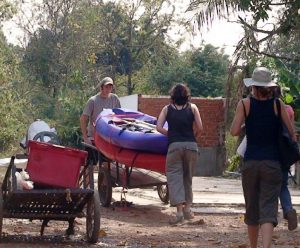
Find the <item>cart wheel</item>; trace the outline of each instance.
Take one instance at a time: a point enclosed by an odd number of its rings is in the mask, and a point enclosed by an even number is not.
[[[2,232],[3,218],[3,199],[2,190],[0,193],[0,240],[2,236]]]
[[[98,192],[94,191],[94,193],[93,197],[89,200],[87,204],[86,217],[86,225],[87,241],[90,243],[97,243],[98,241],[100,229],[100,203],[99,196]]]
[[[168,186],[166,185],[158,185],[157,188],[158,193],[159,197],[163,203],[167,204],[169,201],[169,195]]]
[[[111,203],[112,197],[112,185],[110,173],[108,169],[106,168],[100,168],[98,174],[98,189],[101,205],[104,207],[109,207]]]
[[[38,133],[34,136],[33,140],[36,141],[45,142],[45,137],[48,137],[50,140],[46,142],[49,143],[59,145],[61,144],[61,142],[59,138],[55,133],[47,131],[43,131]]]

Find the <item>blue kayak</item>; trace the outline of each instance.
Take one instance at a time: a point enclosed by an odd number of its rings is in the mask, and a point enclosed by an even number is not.
[[[95,126],[96,133],[109,143],[116,145],[122,148],[131,149],[146,152],[162,154],[166,154],[168,147],[168,141],[166,136],[156,131],[156,125],[157,119],[154,117],[140,112],[122,108],[116,108],[112,109],[106,109],[101,112],[96,121]]]

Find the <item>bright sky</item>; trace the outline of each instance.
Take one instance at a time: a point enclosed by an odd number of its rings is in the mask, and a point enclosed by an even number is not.
[[[201,45],[202,41],[206,44],[211,44],[217,47],[224,48],[225,53],[231,56],[233,54],[236,45],[243,35],[243,31],[240,25],[226,20],[215,20],[208,31],[206,27],[202,27],[201,31],[197,31],[194,35],[187,33],[185,33],[186,42],[181,46],[180,50],[183,51],[192,48],[197,48]],[[8,42],[14,44],[20,44],[26,41],[19,42],[22,40],[22,33],[14,23],[11,21],[4,24],[3,30]],[[186,0],[179,1],[182,5],[186,5]],[[185,9],[185,7],[180,7],[181,10]],[[191,15],[191,13],[187,13],[186,15]],[[176,37],[176,35],[173,36]]]
[[[192,28],[194,31],[192,35],[190,32],[182,32],[186,40],[179,49],[182,51],[187,50],[192,48],[196,48],[201,47],[202,43],[207,44],[211,44],[216,47],[223,48],[225,53],[231,56],[235,50],[237,44],[243,36],[244,32],[241,26],[234,22],[237,18],[237,16],[232,16],[229,21],[224,19],[220,20],[214,20],[212,24],[207,29],[207,26],[202,27],[199,31],[198,27]],[[191,20],[193,16],[193,12],[185,12],[190,2],[189,0],[176,0],[176,8],[177,8],[175,12],[178,16],[191,21],[191,28],[193,25],[193,20]],[[171,37],[176,37],[175,33]]]
[[[212,25],[208,30],[204,26],[199,32],[198,30],[197,35],[188,35],[187,39],[190,42],[186,42],[183,47],[183,50],[188,49],[192,46],[197,47],[201,46],[202,40],[206,44],[211,44],[216,47],[223,48],[225,53],[231,56],[235,50],[237,44],[243,36],[243,31],[242,26],[236,23],[230,22],[223,20],[215,20]]]
[[[19,44],[18,40],[18,36],[21,34],[17,27],[15,26],[13,22],[5,22],[2,29],[3,29],[4,35],[5,35],[8,42],[15,45]]]

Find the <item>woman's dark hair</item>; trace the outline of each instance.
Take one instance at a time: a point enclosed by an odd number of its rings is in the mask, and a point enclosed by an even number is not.
[[[276,98],[281,98],[282,97],[282,93],[281,88],[282,87],[279,86],[275,87],[273,91],[275,99]]]
[[[273,97],[274,93],[274,91],[273,87],[269,87],[257,86],[252,86],[255,87],[257,90],[258,94],[262,97]]]
[[[176,84],[175,87],[174,85],[170,91],[170,94],[172,102],[178,105],[184,105],[189,101],[190,97],[190,91],[188,87],[184,84]]]

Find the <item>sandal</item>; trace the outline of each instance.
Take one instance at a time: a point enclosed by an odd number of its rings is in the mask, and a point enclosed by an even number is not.
[[[175,225],[183,222],[184,220],[184,216],[177,216],[176,214],[176,216],[170,219],[169,222],[170,225]]]
[[[189,211],[183,211],[184,219],[189,220],[193,219],[194,218],[194,214],[191,210]]]

